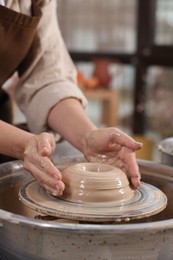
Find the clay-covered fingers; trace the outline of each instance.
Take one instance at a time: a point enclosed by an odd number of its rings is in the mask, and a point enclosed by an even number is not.
[[[62,176],[58,169],[55,166],[51,160],[51,155],[53,154],[55,147],[55,142],[53,136],[47,133],[43,133],[39,135],[33,135],[30,139],[26,145],[24,153],[24,166],[34,177],[47,191],[48,192],[55,195],[56,194],[57,196],[62,195],[64,188],[64,184],[62,181]]]
[[[36,136],[35,136],[38,148],[38,151],[40,155],[44,156],[48,156],[50,157],[53,153],[55,149],[56,146],[54,138],[52,134],[44,133],[41,134]]]
[[[123,162],[123,169],[126,174],[128,177],[133,187],[134,188],[138,188],[140,184],[141,175],[139,171],[139,167],[137,163],[136,158],[135,152],[134,152],[129,149],[125,147],[123,147],[119,155],[120,160]]]
[[[88,157],[88,161],[109,164],[113,166],[117,167],[123,170],[126,174],[130,182],[130,183],[134,189],[138,188],[140,184],[140,180],[141,176],[139,170],[138,164],[137,164],[135,152],[125,147],[121,147],[118,152],[108,152],[104,154],[93,154]]]
[[[137,142],[131,137],[119,129],[114,127],[110,127],[108,128],[98,129],[93,131],[88,138],[87,143],[90,148],[93,152],[97,151],[98,153],[100,152],[117,151],[123,146],[124,146],[134,151],[138,150],[142,148],[142,144],[138,142]]]
[[[111,128],[110,130],[110,134],[109,147],[113,150],[117,143],[120,146],[126,147],[131,150],[133,151],[140,150],[142,147],[143,146],[142,143],[138,142],[137,142],[131,137],[119,129],[115,128]]]
[[[48,192],[53,195],[56,196],[62,195],[63,192],[65,187],[64,183],[62,181],[62,175],[61,173],[48,158],[44,157],[42,160],[41,166],[40,165],[37,167],[41,167],[41,174],[39,181],[39,182],[47,191]]]
[[[62,181],[62,176],[60,172],[47,157],[41,158],[38,155],[37,158],[25,158],[24,161],[24,166],[33,176],[39,183],[39,184],[45,188],[47,192],[53,195],[58,196],[62,195],[63,192],[65,187],[63,182]]]

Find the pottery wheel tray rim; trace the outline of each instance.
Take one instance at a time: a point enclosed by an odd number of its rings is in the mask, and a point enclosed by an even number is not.
[[[46,193],[43,187],[42,187],[34,180],[33,180],[23,185],[19,191],[19,197],[22,202],[27,206],[32,209],[40,213],[60,218],[75,220],[83,221],[98,222],[106,222],[113,221],[117,222],[122,221],[127,221],[135,219],[139,219],[157,214],[162,211],[166,207],[167,203],[167,198],[165,194],[160,190],[154,186],[150,184],[142,182],[138,190],[135,191],[136,195],[136,201],[135,200],[130,203],[133,205],[137,200],[138,204],[138,209],[134,210],[127,210],[126,204],[127,202],[121,204],[115,205],[106,205],[102,204],[98,205],[87,205],[79,203],[76,203],[65,201],[59,198],[56,198]],[[42,202],[34,200],[34,193],[31,192],[34,186],[37,187],[36,191],[42,195],[45,199],[56,205],[56,209],[51,207],[46,204],[44,200]],[[107,212],[103,213],[106,207]],[[144,206],[142,209],[142,202]]]

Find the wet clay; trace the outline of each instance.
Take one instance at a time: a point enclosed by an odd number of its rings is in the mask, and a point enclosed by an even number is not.
[[[128,180],[125,173],[120,169],[109,165],[98,163],[78,163],[65,168],[62,173],[62,178],[65,185],[65,189],[61,198],[67,201],[72,202],[86,204],[100,204],[109,203],[115,205],[120,202],[126,201],[132,199],[134,193],[132,189],[130,188]]]

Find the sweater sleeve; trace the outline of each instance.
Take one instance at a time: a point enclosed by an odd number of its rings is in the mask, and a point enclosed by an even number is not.
[[[33,48],[31,48],[32,52],[27,55],[34,55],[29,65],[21,78],[20,82],[17,87],[15,93],[17,104],[25,115],[29,127],[32,132],[37,133],[48,130],[47,120],[50,109],[60,102],[63,99],[71,97],[78,99],[84,108],[87,106],[87,101],[77,84],[76,77],[76,70],[74,65],[64,43],[58,24],[57,17],[56,0],[45,0],[41,7],[42,9],[42,17],[39,24]]]

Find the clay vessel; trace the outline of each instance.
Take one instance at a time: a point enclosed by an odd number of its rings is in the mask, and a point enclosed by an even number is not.
[[[108,165],[99,163],[83,162],[85,163],[80,163],[69,166],[64,169],[62,173],[63,173],[62,177],[66,187],[62,197],[61,198],[68,201],[77,203],[88,204],[94,204],[92,203],[99,204],[110,203],[115,205],[117,203],[129,200],[133,197],[133,190],[130,188],[128,180],[125,173],[121,169]]]

